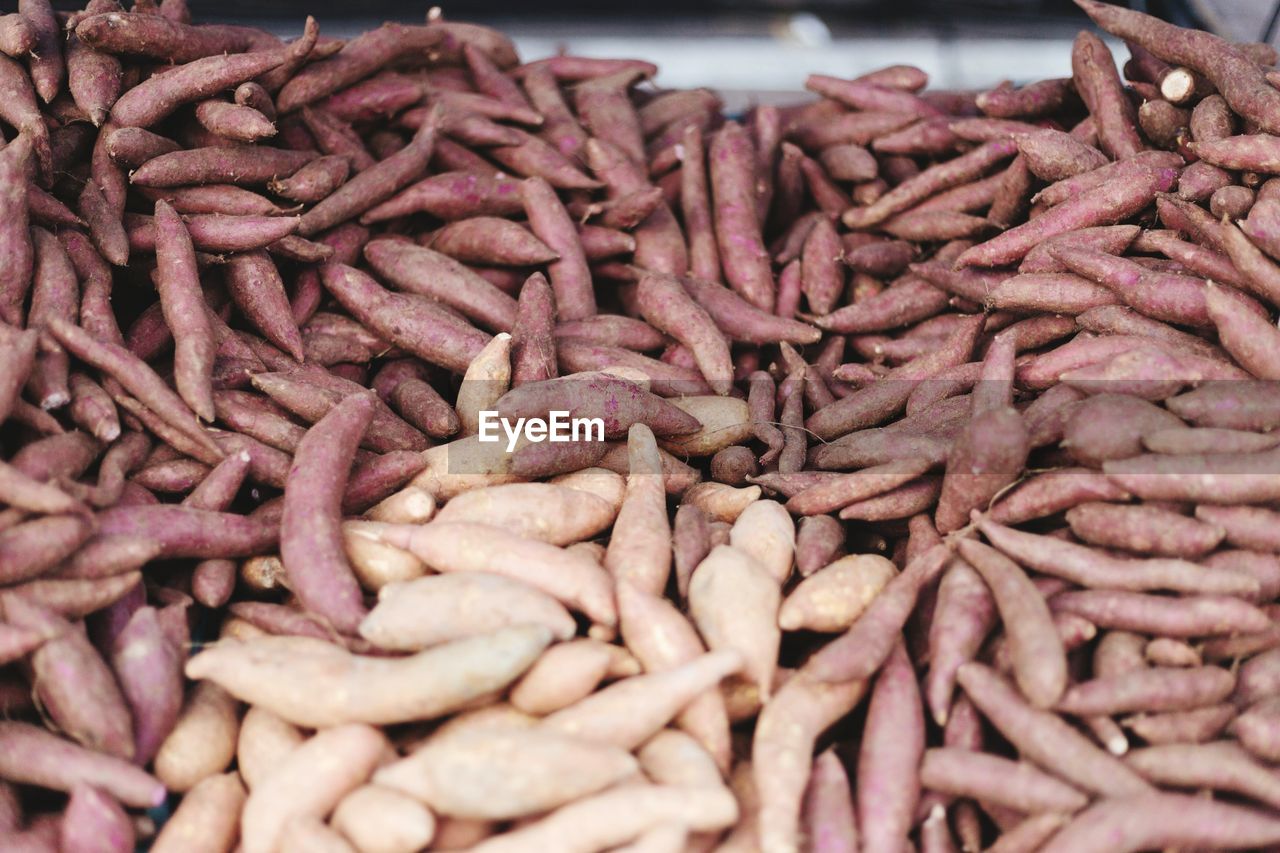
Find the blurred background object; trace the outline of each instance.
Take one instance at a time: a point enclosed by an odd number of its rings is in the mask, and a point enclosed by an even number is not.
[[[588,2],[584,0],[540,0],[536,3],[507,0],[461,0],[443,5],[447,17],[494,25],[513,37],[524,57],[539,57],[562,51],[588,56],[643,56],[659,65],[658,85],[668,87],[710,86],[722,92],[731,110],[753,103],[793,101],[809,72],[850,78],[890,63],[909,62],[929,72],[932,88],[986,88],[1016,71],[1015,82],[1058,76],[1070,65],[1071,40],[1088,19],[1068,0],[647,0],[642,4]],[[1125,4],[1184,26],[1199,26],[1241,41],[1263,40],[1280,6],[1280,0],[1127,0]],[[317,8],[304,0],[188,0],[199,20],[257,22],[286,35],[299,31],[302,17]],[[323,31],[336,36],[355,35],[385,20],[422,20],[427,5],[403,0],[334,1],[321,8]],[[1110,42],[1122,62],[1127,55],[1119,42]]]
[[[1188,9],[1194,16],[1199,26],[1238,41],[1264,41],[1276,45],[1280,34],[1280,3],[1275,0],[1187,0]]]

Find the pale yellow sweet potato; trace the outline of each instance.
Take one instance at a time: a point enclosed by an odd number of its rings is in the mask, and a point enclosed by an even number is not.
[[[614,521],[614,511],[608,503],[588,492],[547,483],[515,483],[478,489],[453,497],[436,514],[436,522],[457,522],[486,524],[502,528],[512,534],[561,546],[593,537],[607,528]]]
[[[643,424],[634,424],[628,432],[629,469],[625,496],[614,525],[603,564],[616,579],[625,580],[645,590],[660,593],[665,587],[672,563],[672,548],[661,462],[655,438],[651,430]]]
[[[753,435],[750,413],[746,401],[738,398],[707,395],[676,398],[670,402],[699,420],[702,428],[689,434],[665,437],[662,442],[663,448],[679,457],[692,456],[709,456],[726,447],[747,442]]]
[[[683,502],[698,507],[712,520],[731,523],[753,502],[760,498],[762,491],[759,486],[737,488],[714,482],[705,482],[693,486],[684,494]]]
[[[178,807],[168,819],[150,848],[157,853],[226,853],[232,849],[239,834],[239,817],[246,798],[245,786],[236,772],[207,776],[184,795]]]
[[[190,693],[177,723],[159,749],[154,764],[156,774],[171,791],[188,791],[206,777],[225,772],[235,754],[239,723],[238,703],[235,698],[216,684],[196,684]]]
[[[245,784],[251,789],[275,767],[279,761],[305,741],[306,737],[300,729],[262,706],[254,706],[249,708],[241,722],[236,750],[237,767]]]
[[[348,793],[334,810],[331,820],[332,826],[354,845],[360,853],[414,853],[429,845],[435,833],[436,822],[431,812],[418,801],[398,791],[375,784],[366,784]]]
[[[497,702],[461,712],[444,722],[430,734],[433,739],[479,731],[500,731],[510,729],[522,730],[535,727],[541,722],[538,718],[521,711],[509,703]]]
[[[741,670],[743,663],[741,655],[731,649],[711,652],[670,670],[627,678],[613,684],[575,704],[546,717],[543,724],[548,729],[593,741],[632,749],[665,726],[695,696]]]
[[[784,600],[778,614],[779,626],[788,631],[801,630],[836,632],[848,629],[871,601],[897,573],[897,568],[891,561],[878,554],[848,555],[821,569],[801,582]]]
[[[636,772],[638,762],[624,749],[580,739],[541,727],[528,730],[476,731],[431,739],[409,756],[375,772],[375,783],[412,795],[438,814],[465,818],[505,820],[540,813],[593,794]]]
[[[364,724],[345,724],[322,730],[281,759],[251,792],[244,806],[241,827],[243,853],[272,853],[285,850],[282,835],[288,822],[297,817],[322,819],[350,792],[367,780],[387,746],[386,738],[376,729]]]
[[[613,507],[615,514],[620,508],[626,492],[626,482],[622,476],[605,468],[593,467],[556,476],[549,481],[554,484],[588,492],[606,501]]]
[[[689,830],[683,825],[676,822],[660,823],[647,830],[632,843],[614,848],[615,853],[680,853],[686,849],[686,843],[689,838]],[[699,837],[704,840],[710,837],[708,833]]]
[[[554,598],[518,580],[485,572],[464,572],[431,576],[385,586],[379,593],[379,601],[360,626],[360,635],[380,648],[399,651],[414,651],[458,639],[490,633],[511,625],[534,624],[545,626],[558,641],[573,637],[577,628],[570,614]]]
[[[513,482],[519,479],[510,471],[514,454],[507,453],[504,442],[480,442],[478,435],[469,435],[430,449],[422,454],[427,463],[424,470],[416,475],[411,485],[426,491],[439,501],[445,501],[460,493],[485,486]]]
[[[625,843],[658,825],[670,823],[681,824],[694,831],[720,830],[732,825],[738,818],[737,804],[727,788],[684,788],[644,785],[629,785],[612,789],[566,806],[537,821],[503,834],[491,837],[472,848],[473,853],[524,853],[528,851],[556,850],[560,853],[593,853]]]
[[[759,687],[766,702],[770,693],[781,637],[778,621],[781,594],[777,583],[760,564],[748,555],[730,546],[717,546],[696,568],[691,579],[688,596],[690,613],[703,638],[711,649],[733,649],[743,656],[747,678]]]
[[[379,538],[391,545],[411,551],[423,560],[429,568],[443,573],[485,571],[518,579],[545,592],[604,626],[617,622],[610,577],[593,559],[534,539],[525,538],[498,527],[470,522],[436,522],[416,527],[389,526],[378,531]]]
[[[830,684],[817,681],[803,672],[791,678],[765,707],[760,715],[752,747],[752,766],[760,803],[759,828],[761,850],[794,850],[798,847],[800,816],[803,794],[809,778],[815,741],[823,731],[854,708],[866,692],[867,682],[859,680]]]
[[[622,639],[647,671],[660,671],[688,662],[705,652],[705,646],[688,618],[666,598],[645,592],[624,581],[619,583],[617,593]],[[728,715],[721,690],[715,687],[694,698],[679,714],[677,724],[699,741],[713,758],[720,769],[727,772],[732,758]]]
[[[750,504],[738,517],[731,528],[729,540],[730,545],[751,556],[780,583],[784,583],[790,574],[794,560],[796,531],[794,521],[782,504],[771,500],[761,500]]]
[[[277,849],[307,853],[358,853],[355,849],[342,835],[318,818],[304,815],[300,815],[290,819],[280,832]]]
[[[596,639],[582,638],[550,647],[510,691],[510,702],[517,708],[529,714],[544,715],[568,706],[590,695],[605,677],[614,661],[611,646]]]
[[[410,486],[382,500],[364,514],[369,520],[386,523],[422,523],[427,521],[434,515],[436,508],[436,501],[430,492],[415,486]]]
[[[185,670],[188,678],[212,681],[251,704],[263,705],[285,719],[305,727],[335,726],[355,722],[382,724],[431,719],[451,712],[479,697],[506,686],[528,668],[551,640],[551,632],[543,626],[528,625],[502,629],[491,634],[462,639],[402,659],[355,655],[331,643],[307,637],[273,636],[237,643],[219,643],[192,657]]]
[[[692,736],[680,731],[665,729],[657,734],[637,750],[636,756],[645,775],[655,784],[677,786],[702,787],[713,787],[724,783],[721,772],[712,756]]]
[[[510,389],[512,369],[511,360],[512,336],[504,331],[496,335],[482,349],[466,370],[455,401],[455,410],[461,425],[461,435],[470,436],[479,432],[479,412],[495,410],[498,399]]]
[[[376,591],[391,583],[411,581],[424,575],[427,569],[420,559],[407,551],[388,545],[373,537],[360,535],[363,521],[345,521],[342,526],[344,551],[355,575],[363,588]]]

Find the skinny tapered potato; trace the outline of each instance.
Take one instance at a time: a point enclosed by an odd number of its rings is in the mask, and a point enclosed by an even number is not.
[[[547,728],[593,741],[633,748],[662,728],[697,695],[743,669],[743,659],[735,650],[711,651],[670,670],[635,676],[618,682],[576,703],[545,718],[543,725]]]
[[[484,841],[474,847],[475,853],[519,853],[523,851],[556,849],[571,853],[589,853],[625,843],[658,825],[677,822],[693,831],[717,831],[732,825],[738,819],[738,807],[732,795],[726,788],[685,788],[637,784],[618,787],[560,808],[546,817],[523,826],[519,829]]]
[[[632,583],[645,590],[657,593],[664,589],[671,566],[673,553],[669,523],[667,519],[666,495],[661,473],[662,465],[654,435],[646,425],[638,424],[629,429],[627,445],[629,462],[626,491],[616,519],[603,564],[617,580]]]
[[[814,744],[823,731],[854,708],[866,692],[867,684],[861,680],[830,684],[815,680],[802,670],[785,683],[761,712],[752,746],[752,771],[760,805],[758,821],[760,850],[790,850],[798,848],[801,810],[805,788],[810,774]]]
[[[688,662],[704,652],[705,646],[688,618],[666,599],[639,589],[625,581],[618,583],[617,594],[622,640],[647,671],[659,671]],[[732,760],[729,725],[724,696],[719,689],[711,689],[696,697],[683,709],[677,719],[677,724],[696,738],[713,757],[722,771],[727,771]]]

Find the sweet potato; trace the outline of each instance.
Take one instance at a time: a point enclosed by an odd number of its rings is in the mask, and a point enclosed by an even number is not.
[[[239,724],[237,703],[233,697],[215,684],[196,685],[190,693],[174,728],[162,744],[155,758],[155,772],[169,790],[188,791],[204,779],[224,772],[234,758]]]
[[[61,822],[59,834],[59,849],[67,851],[98,849],[117,851],[127,851],[133,848],[136,842],[134,827],[129,816],[114,798],[92,786],[82,783],[74,786]]]
[[[777,625],[780,596],[776,583],[765,568],[748,555],[729,546],[717,546],[695,569],[689,585],[690,613],[711,649],[738,649],[744,658],[748,675],[766,698],[770,694],[780,635]],[[740,598],[737,606],[727,607],[723,591],[731,588],[736,589]]]
[[[1235,685],[1235,678],[1225,670],[1212,666],[1183,669],[1171,668],[1152,668],[1109,678],[1094,679],[1071,687],[1062,698],[1058,708],[1066,712],[1082,715],[1095,714],[1113,715],[1138,711],[1153,712],[1185,711],[1214,704],[1227,697]]]
[[[305,740],[305,735],[301,730],[264,708],[255,705],[246,711],[239,730],[236,747],[236,758],[239,774],[245,787],[251,788],[274,769],[280,760]]]
[[[521,679],[511,691],[510,701],[517,709],[530,714],[549,714],[574,704],[589,696],[609,673],[614,660],[611,647],[598,640],[588,638],[560,644],[547,651]]]
[[[1195,559],[1216,548],[1225,535],[1222,529],[1155,507],[1119,507],[1107,504],[1090,502],[1080,504],[1067,511],[1067,519],[1077,537],[1095,545],[1163,556]]]
[[[1020,260],[1038,243],[1053,236],[1078,229],[1117,223],[1151,203],[1157,193],[1169,190],[1176,179],[1176,169],[1142,168],[1117,177],[1111,182],[1089,190],[1053,208],[1043,216],[1013,228],[964,252],[956,262],[961,265],[995,266]]]
[[[264,637],[251,641],[214,647],[192,658],[187,665],[187,677],[213,680],[256,704],[263,704],[286,719],[304,726],[339,725],[348,722],[386,723],[393,720],[424,719],[445,714],[475,697],[506,685],[528,667],[552,638],[546,627],[530,625],[456,641],[406,658],[388,659],[355,656],[327,642],[305,637]],[[360,683],[362,688],[348,695],[336,691],[328,702],[317,703],[313,689],[326,683]],[[415,687],[411,692],[404,689],[406,671]]]
[[[377,333],[427,362],[439,364],[459,373],[465,372],[467,366],[488,340],[488,336],[424,298],[385,291],[369,276],[349,266],[331,263],[321,268],[321,276],[324,286]]]
[[[556,639],[565,640],[573,635],[573,623],[565,609],[548,596],[517,581],[500,576],[477,572],[453,575],[440,575],[386,586],[379,593],[379,603],[361,623],[360,634],[379,647],[400,650],[415,650],[467,636],[488,633],[511,624],[544,624],[551,630]],[[420,619],[424,606],[441,609],[438,617],[425,622]]]
[[[1021,754],[1069,782],[1085,790],[1117,797],[1138,795],[1151,790],[1149,785],[1115,758],[1097,747],[1053,713],[1032,708],[1019,697],[1013,688],[987,667],[977,663],[967,663],[959,669],[958,680],[968,697],[990,723],[1019,748]]]
[[[372,853],[403,853],[425,847],[435,835],[436,821],[432,813],[408,797],[387,788],[371,784],[356,789],[343,798],[334,811],[331,824],[361,849],[368,850]]]
[[[480,843],[474,848],[480,853],[505,853],[522,849],[540,848],[548,844],[561,844],[568,853],[582,853],[605,846],[623,844],[657,825],[668,823],[680,823],[695,831],[715,831],[731,825],[737,818],[737,806],[728,790],[723,788],[686,788],[639,784],[617,787],[558,809],[546,817]]]
[[[1082,590],[1059,593],[1050,601],[1053,609],[1081,615],[1099,627],[1148,631],[1174,637],[1202,636],[1260,629],[1265,628],[1266,615],[1245,602],[1233,598],[1217,596],[1190,596],[1176,600],[1116,590]]]
[[[899,644],[891,654],[876,680],[870,699],[865,730],[857,767],[857,809],[859,834],[866,849],[891,849],[907,835],[920,795],[919,767],[924,750],[924,720],[923,709],[911,662],[903,645]]]
[[[409,757],[377,771],[375,783],[406,792],[429,806],[437,814],[476,819],[511,819],[545,811],[593,794],[636,771],[635,759],[619,748],[593,743],[545,729],[526,731],[460,733],[432,738]],[[468,786],[459,786],[449,769],[466,765],[472,768]]]
[[[32,654],[31,663],[41,702],[53,720],[75,740],[92,749],[127,760],[134,759],[133,720],[115,679],[107,665],[84,635],[45,608],[20,595],[11,595],[5,599],[4,610],[7,620],[14,626],[38,631],[50,638]],[[75,699],[78,694],[95,696],[95,705],[91,711]]]
[[[791,849],[797,846],[803,797],[812,762],[810,757],[816,740],[826,729],[856,706],[866,692],[867,684],[861,680],[827,683],[816,681],[802,672],[785,683],[771,701],[762,709],[752,747],[752,773],[759,796],[758,830],[761,849]]]
[[[245,803],[242,819],[242,845],[246,851],[269,851],[281,849],[281,838],[289,822],[296,817],[320,817],[326,814],[370,775],[387,745],[384,737],[373,727],[357,724],[345,724],[321,731],[282,759],[279,765],[251,791]],[[299,796],[300,785],[308,792],[305,797]]]
[[[222,56],[209,56],[189,62],[165,74],[155,76],[125,93],[117,100],[111,110],[111,120],[115,125],[123,127],[148,127],[162,120],[182,105],[205,98],[225,88],[230,88],[281,65],[282,57],[279,53],[263,51],[251,53]]]
[[[1013,762],[1003,758],[962,749],[945,747],[926,750],[921,768],[921,783],[925,788],[956,796],[970,796],[985,802],[993,802],[1029,814],[1045,812],[1070,813],[1084,808],[1088,801],[1080,791],[1029,764]]]
[[[950,549],[944,545],[938,545],[919,555],[891,580],[847,632],[823,648],[812,658],[807,667],[813,676],[823,681],[843,681],[850,678],[865,678],[876,671],[892,651],[894,641],[915,605],[922,588],[938,575],[950,557]]]
[[[0,722],[0,735],[6,742],[4,774],[8,780],[69,792],[77,784],[88,783],[110,794],[131,807],[148,808],[159,805],[165,798],[165,786],[145,771],[121,759],[81,747],[35,726],[18,722]]]
[[[743,129],[735,123],[729,123],[713,137],[708,148],[710,182],[714,207],[714,227],[725,279],[729,286],[758,308],[768,311],[772,309],[775,297],[775,287],[751,195],[753,190],[750,174],[753,170],[753,153],[750,140]]]
[[[1201,743],[1216,737],[1236,716],[1236,708],[1228,702],[1190,711],[1135,715],[1126,719],[1123,724],[1141,737],[1150,745],[1157,746],[1169,744]]]
[[[1280,825],[1275,825],[1270,817],[1250,809],[1183,795],[1152,793],[1102,801],[1083,812],[1054,836],[1042,849],[1056,853],[1069,850],[1086,849],[1100,842],[1117,851],[1133,851],[1170,844],[1174,845],[1247,846],[1251,844],[1267,844],[1280,833]]]
[[[1254,376],[1261,379],[1280,379],[1280,365],[1273,357],[1275,346],[1280,335],[1270,323],[1247,310],[1238,302],[1228,297],[1219,288],[1211,287],[1205,292],[1205,302],[1211,320],[1215,323],[1222,346],[1244,367]]]
[[[1039,708],[1050,708],[1057,702],[1066,686],[1066,659],[1058,633],[1052,626],[1049,610],[1039,592],[1018,566],[993,549],[971,541],[961,541],[958,551],[978,572],[989,587],[1005,631],[1012,658],[1014,674],[1020,689],[1032,705]]]
[[[970,511],[984,508],[997,493],[1016,480],[1024,466],[1029,447],[1028,432],[1020,415],[1010,408],[991,410],[977,415],[964,430],[949,455],[937,512],[938,532],[948,533],[963,526]]]
[[[980,146],[961,156],[929,168],[915,177],[903,182],[864,209],[851,209],[842,216],[844,224],[852,228],[864,228],[879,224],[886,219],[943,190],[979,178],[997,164],[1016,153],[1016,144],[1010,139],[997,139]]]
[[[116,638],[112,651],[112,666],[132,713],[135,744],[134,757],[142,766],[150,762],[177,721],[183,699],[180,650],[172,647],[165,634],[154,608],[144,607],[136,611]]]
[[[151,848],[161,853],[176,851],[197,851],[201,853],[219,853],[233,845],[238,834],[238,818],[246,796],[243,784],[234,772],[206,778],[189,791],[154,841]]]

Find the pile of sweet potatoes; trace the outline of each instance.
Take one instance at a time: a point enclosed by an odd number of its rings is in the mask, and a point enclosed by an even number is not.
[[[661,90],[647,61],[558,55],[523,63],[502,33],[438,15],[336,41],[310,19],[292,41],[249,27],[193,24],[182,0],[94,0],[75,14],[26,0],[0,24],[0,850],[177,853],[735,851],[1109,851],[1272,848],[1280,844],[1280,79],[1276,54],[1090,0],[1076,0],[1097,25],[1131,46],[1123,69],[1093,32],[1076,38],[1069,77],[971,92],[930,90],[920,69],[895,65],[853,80],[811,76],[815,101],[728,118],[710,90]],[[599,426],[567,441],[542,441],[532,425],[567,415]]]

